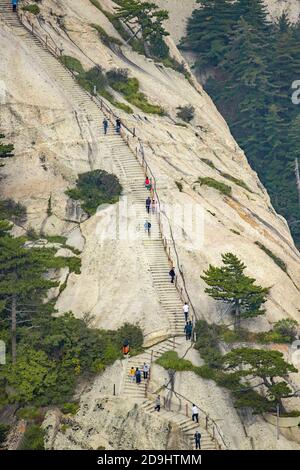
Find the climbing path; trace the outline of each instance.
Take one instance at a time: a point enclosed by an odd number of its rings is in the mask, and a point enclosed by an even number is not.
[[[216,441],[212,437],[205,429],[205,417],[199,415],[199,424],[192,421],[191,416],[191,409],[187,409],[190,414],[188,417],[181,411],[176,412],[167,410],[162,407],[160,412],[155,411],[155,401],[151,400],[146,400],[141,406],[147,413],[154,414],[177,425],[183,433],[187,440],[189,447],[193,449],[195,448],[194,441],[194,434],[198,429],[201,433],[202,438],[201,441],[201,446],[202,450],[218,450],[218,446]]]
[[[10,26],[13,31],[30,50],[41,63],[49,77],[61,88],[72,106],[83,137],[92,146],[93,152],[97,151],[97,142],[105,141],[110,150],[117,175],[125,190],[129,204],[136,209],[136,230],[140,235],[145,254],[152,277],[153,285],[157,293],[162,309],[162,313],[168,318],[170,325],[169,334],[170,338],[148,349],[141,355],[126,359],[124,364],[125,370],[121,391],[122,396],[135,400],[148,413],[154,413],[154,403],[150,400],[146,400],[147,392],[147,383],[143,379],[140,385],[130,382],[128,372],[131,367],[137,367],[142,368],[144,362],[149,364],[154,361],[165,352],[175,349],[181,340],[185,323],[182,308],[182,301],[175,285],[171,284],[169,276],[170,262],[164,247],[162,235],[156,213],[147,214],[145,208],[145,201],[149,191],[144,187],[145,173],[133,152],[120,135],[116,134],[111,122],[106,136],[104,136],[102,123],[105,116],[100,105],[95,101],[80,87],[71,74],[38,38],[24,27],[16,14],[12,12],[10,0],[0,0],[0,17]],[[192,422],[190,418],[178,413],[162,409],[159,416],[177,424],[187,437],[189,441],[189,448],[193,447],[193,434],[199,427]],[[202,436],[202,449],[216,449],[216,443],[200,424]],[[149,220],[152,224],[150,237],[145,231],[144,226],[145,220]],[[91,170],[93,167],[93,158],[90,162]]]

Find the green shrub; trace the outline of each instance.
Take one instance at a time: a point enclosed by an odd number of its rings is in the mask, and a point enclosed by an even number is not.
[[[242,234],[238,231],[234,229],[230,229],[231,232],[237,235],[241,235]]]
[[[17,412],[17,414],[18,418],[23,419],[27,421],[35,421],[33,422],[40,421],[42,418],[43,414],[39,408],[34,407],[30,406],[32,407],[27,407],[19,409]]]
[[[183,186],[181,182],[175,181],[175,183],[180,192],[182,192],[183,188]]]
[[[157,36],[156,37],[150,40],[149,51],[151,56],[155,58],[163,59],[167,59],[169,57],[170,51],[168,46],[161,36]]]
[[[287,272],[287,266],[283,260],[277,256],[270,250],[260,242],[256,240],[255,244],[267,254],[286,274]]]
[[[44,237],[47,241],[51,243],[55,243],[59,244],[64,245],[66,244],[67,238],[63,236],[59,235],[45,235]]]
[[[296,338],[298,327],[298,323],[296,320],[290,319],[283,319],[279,321],[274,325],[274,331],[278,332],[281,336],[289,338],[289,342],[293,342]]]
[[[13,156],[14,146],[13,144],[4,144],[0,143],[0,158],[6,158],[11,157]],[[5,135],[4,134],[0,134],[0,139],[4,139],[5,137]]]
[[[183,359],[179,358],[177,352],[173,351],[166,351],[160,358],[156,360],[156,363],[165,368],[165,369],[169,369],[177,371],[195,371],[195,369],[193,365],[190,361]]]
[[[194,117],[195,113],[195,108],[191,105],[187,106],[181,107],[178,108],[177,117],[188,123],[191,122]]]
[[[32,425],[28,426],[24,434],[19,450],[44,450],[44,434],[45,434],[43,430],[40,426],[36,425]]]
[[[62,55],[59,59],[68,69],[79,74],[83,74],[84,72],[83,66],[79,60],[71,56],[66,55]]]
[[[64,403],[61,407],[61,411],[65,414],[77,415],[76,414],[80,407],[78,403],[72,402],[68,402],[70,403]]]
[[[31,5],[26,5],[22,7],[22,10],[27,11],[35,15],[38,15],[40,13],[40,9],[38,5],[34,4],[29,4]]]
[[[227,173],[220,172],[221,175],[225,178],[231,181],[237,185],[243,188],[252,193],[253,192],[243,180],[236,178],[231,175]]]
[[[118,73],[115,69],[107,73],[107,78],[110,86],[116,91],[124,95],[127,101],[132,104],[139,108],[146,113],[164,115],[164,110],[159,106],[150,104],[147,99],[145,95],[139,91],[139,81],[135,78],[128,78],[127,73],[123,68]],[[118,74],[120,75],[120,79],[118,79]]]
[[[232,188],[229,186],[221,182],[209,177],[199,177],[198,181],[202,187],[202,185],[204,185],[213,188],[217,190],[221,193],[227,196],[230,196],[232,192]]]
[[[6,219],[11,221],[17,224],[22,224],[26,221],[27,217],[27,211],[25,206],[24,206],[20,203],[16,203],[14,200],[10,199],[3,199],[5,200],[0,200],[0,219]]]
[[[101,40],[105,45],[110,46],[111,44],[115,44],[121,46],[122,44],[122,43],[119,39],[109,35],[100,25],[92,24],[91,25],[92,27],[97,30],[98,33]]]
[[[5,442],[6,439],[9,432],[10,428],[8,425],[0,424],[0,445]]]
[[[138,351],[142,351],[143,340],[143,334],[141,329],[137,326],[129,323],[126,323],[118,329],[117,332],[118,343],[121,345],[123,344],[123,341],[128,340],[129,344],[131,348],[131,353],[132,355],[132,350]]]
[[[70,197],[76,200],[81,200],[83,204],[83,208],[87,213],[91,215],[95,213],[99,205],[106,203],[113,204],[117,202],[122,191],[122,187],[119,182],[118,178],[114,175],[110,174],[103,170],[96,170],[88,172],[79,175],[78,178],[75,189],[71,189],[66,192]]]

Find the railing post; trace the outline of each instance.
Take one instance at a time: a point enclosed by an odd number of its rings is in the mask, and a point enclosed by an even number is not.
[[[213,437],[212,437],[214,441],[215,439],[215,427],[213,424]]]
[[[188,405],[186,402],[186,415],[188,418]]]
[[[116,386],[114,383],[113,388],[113,394],[115,397],[116,393]]]
[[[134,126],[133,131],[133,137],[137,136],[136,135],[136,129]]]
[[[175,351],[175,335],[173,338],[173,348]]]
[[[46,38],[45,41],[47,47],[48,44],[48,36],[46,34]]]
[[[205,429],[208,430],[208,421],[209,419],[207,415],[205,421],[206,421],[205,425]]]

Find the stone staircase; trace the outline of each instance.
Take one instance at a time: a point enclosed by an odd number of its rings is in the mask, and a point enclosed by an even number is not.
[[[128,196],[128,204],[135,207],[136,213],[136,229],[142,239],[145,252],[156,291],[164,312],[167,316],[170,323],[170,336],[183,335],[184,325],[185,325],[181,299],[175,286],[170,283],[169,273],[170,267],[169,261],[163,246],[163,242],[156,214],[147,214],[145,208],[145,201],[149,193],[144,186],[144,171],[133,153],[121,136],[117,134],[112,123],[110,123],[107,135],[105,137],[102,124],[104,115],[100,107],[77,83],[69,71],[65,69],[56,57],[50,53],[44,44],[35,36],[22,26],[16,13],[12,12],[10,0],[0,0],[0,10],[2,19],[14,29],[16,35],[22,36],[22,42],[27,45],[34,54],[40,59],[48,74],[63,90],[72,105],[85,140],[93,144],[95,152],[97,149],[97,142],[105,142],[111,151],[116,172]],[[152,224],[150,237],[143,229],[146,219]],[[94,162],[90,161],[91,170]]]
[[[22,41],[41,62],[50,78],[56,82],[63,91],[72,106],[82,133],[83,139],[92,144],[97,152],[97,142],[105,142],[110,149],[117,175],[128,196],[128,203],[135,207],[136,219],[136,229],[140,236],[151,274],[154,286],[163,310],[170,323],[169,339],[150,348],[140,355],[125,360],[125,373],[121,391],[122,395],[138,402],[147,413],[154,413],[154,406],[151,400],[146,401],[146,384],[142,377],[142,384],[131,383],[129,377],[129,370],[132,366],[142,368],[144,362],[149,364],[167,351],[175,349],[177,345],[175,337],[182,336],[185,323],[182,308],[182,302],[175,285],[170,283],[169,272],[171,266],[163,244],[163,240],[156,213],[147,214],[145,208],[145,200],[149,193],[144,186],[145,175],[143,169],[132,151],[120,135],[116,134],[114,127],[110,122],[108,133],[105,137],[102,124],[104,115],[100,107],[77,83],[73,77],[39,39],[28,31],[20,22],[16,13],[12,12],[10,0],[0,0],[0,18],[12,28],[15,35],[21,37]],[[199,427],[183,414],[161,409],[160,416],[178,424],[189,440],[190,448],[193,448],[193,434]],[[202,449],[216,449],[215,443],[200,423],[200,428],[202,435]],[[149,220],[152,224],[150,237],[144,230],[145,220]],[[94,161],[89,161],[92,169]]]
[[[160,412],[155,411],[155,402],[152,400],[147,400],[140,406],[145,412],[159,416],[163,419],[168,420],[173,423],[179,426],[180,429],[183,433],[187,440],[190,449],[195,449],[194,436],[195,432],[199,430],[202,436],[201,441],[201,450],[218,450],[218,447],[216,441],[214,441],[211,435],[206,431],[205,426],[205,418],[201,418],[200,414],[199,424],[192,421],[191,416],[188,417],[181,412],[176,412],[167,410],[162,407]]]
[[[129,397],[127,398],[132,399],[137,403],[145,401],[147,392],[147,384],[143,377],[141,383],[139,384],[132,382],[129,376],[129,371],[131,367],[138,368],[142,371],[143,364],[146,363],[151,367],[152,362],[159,358],[162,354],[168,351],[174,350],[179,345],[178,340],[174,339],[168,339],[151,347],[146,350],[141,354],[137,356],[130,357],[124,361],[124,367],[125,369],[123,383],[121,389],[122,396]],[[151,375],[151,369],[150,372]]]

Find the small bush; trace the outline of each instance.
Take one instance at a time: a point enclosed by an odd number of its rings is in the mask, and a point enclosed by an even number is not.
[[[71,403],[66,403],[61,406],[61,411],[65,414],[77,415],[76,414],[80,408],[78,403],[70,402]]]
[[[59,244],[64,245],[66,244],[67,238],[63,236],[57,235],[45,235],[44,238],[51,243],[55,243]]]
[[[208,177],[200,177],[198,180],[201,186],[204,185],[213,188],[217,190],[221,193],[227,196],[230,196],[232,192],[232,188],[229,186],[212,178]]]
[[[10,428],[8,425],[0,424],[0,445],[5,442],[6,439],[9,432]]]
[[[113,204],[117,202],[122,191],[122,188],[117,177],[102,170],[94,170],[94,171],[83,173],[78,178],[75,189],[71,189],[66,192],[70,197],[76,200],[81,200],[83,204],[83,208],[87,213],[91,215],[95,213],[99,205],[106,203]]]
[[[221,175],[225,178],[231,181],[237,185],[243,188],[252,193],[253,192],[243,180],[236,178],[231,175],[226,173],[220,172]]]
[[[3,219],[7,219],[17,224],[22,224],[26,221],[27,217],[27,211],[25,206],[24,206],[20,203],[18,203],[11,199],[6,199],[4,200],[0,200],[0,218]]]
[[[117,333],[119,340],[120,347],[122,346],[123,342],[123,341],[128,340],[131,350],[140,351],[142,350],[143,340],[143,334],[141,329],[137,326],[129,323],[125,323],[124,325],[120,327],[117,331]]]
[[[0,143],[0,158],[6,158],[11,157],[13,156],[14,146],[13,144],[4,144]],[[5,135],[4,134],[0,134],[0,139],[4,139],[5,137]]]
[[[190,106],[180,107],[176,109],[178,109],[177,116],[178,117],[184,121],[188,123],[191,122],[194,117],[195,113],[195,109],[191,104]]]
[[[116,91],[123,94],[127,101],[132,104],[139,108],[146,113],[153,114],[164,115],[164,110],[159,106],[150,104],[147,99],[145,95],[139,91],[139,81],[135,78],[126,78],[127,71],[123,69],[116,71],[115,69],[107,73],[107,78],[110,86]],[[118,80],[118,75],[120,75],[120,80]]]
[[[119,39],[109,35],[100,25],[92,24],[91,26],[95,29],[96,29],[98,33],[101,40],[105,45],[110,46],[111,44],[122,45],[122,43]]]
[[[67,55],[63,55],[60,57],[60,61],[70,70],[79,74],[83,74],[84,72],[83,66],[79,60],[73,57]]]
[[[27,421],[32,421],[36,422],[41,420],[43,414],[42,413],[40,409],[35,407],[26,407],[18,410],[17,413],[18,418],[23,419]]]
[[[173,351],[168,351],[163,354],[160,358],[156,360],[156,363],[165,368],[165,369],[169,369],[177,371],[193,371],[196,369],[195,368],[191,362],[187,360],[179,358],[177,352]]]
[[[290,319],[283,319],[279,321],[274,325],[274,330],[284,337],[290,338],[289,339],[290,343],[296,339],[296,338],[298,327],[298,323],[296,320]]]
[[[175,183],[180,192],[182,192],[183,188],[183,186],[181,182],[175,181]]]
[[[40,9],[38,5],[34,4],[29,4],[31,5],[26,5],[22,7],[22,10],[27,11],[35,15],[38,15],[40,13]]]
[[[42,428],[40,426],[36,425],[31,425],[29,426],[28,426],[24,434],[22,442],[20,447],[19,450],[44,450],[44,432]]]
[[[128,80],[129,80],[128,71],[127,69],[122,69],[114,68],[106,73],[107,78],[110,85],[114,83],[122,83],[127,84]]]
[[[272,258],[275,263],[286,273],[287,273],[287,266],[283,260],[277,256],[270,250],[260,242],[256,240],[255,244],[260,248],[271,258]]]
[[[154,57],[155,58],[162,59],[166,59],[169,57],[170,51],[168,46],[161,36],[157,36],[150,41],[149,49],[150,55]]]

